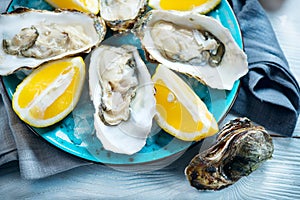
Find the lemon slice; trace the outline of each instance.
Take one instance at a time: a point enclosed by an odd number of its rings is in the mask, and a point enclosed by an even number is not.
[[[53,124],[61,120],[69,114],[75,107],[79,99],[85,76],[85,63],[81,57],[74,57],[46,63],[35,70],[18,85],[12,99],[12,106],[17,115],[25,122],[34,127],[45,127]]]
[[[56,8],[73,9],[75,9],[83,12],[95,14],[98,14],[99,10],[99,1],[97,0],[46,0],[49,4]]]
[[[165,10],[169,10],[188,11],[194,11],[203,14],[205,14],[209,12],[215,8],[221,1],[222,0],[149,0],[149,6],[154,9]]]
[[[179,139],[186,141],[196,141],[215,134],[218,130],[218,126],[212,114],[208,110],[205,104],[181,78],[165,66],[159,65],[157,68],[155,73],[152,78],[156,92],[155,96],[156,100],[157,115],[155,117],[159,126],[167,132]]]

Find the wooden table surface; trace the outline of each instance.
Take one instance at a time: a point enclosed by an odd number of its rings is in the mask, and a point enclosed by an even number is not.
[[[42,179],[33,181],[20,179],[20,176],[17,162],[13,162],[0,167],[0,199],[118,199],[122,197],[126,199],[207,199],[211,198],[218,199],[300,199],[300,139],[295,137],[291,138],[273,137],[275,149],[272,159],[267,161],[256,171],[247,177],[243,178],[235,184],[223,190],[216,192],[200,192],[191,187],[185,178],[183,171],[186,165],[198,151],[200,147],[196,146],[185,153],[183,158],[160,170],[140,173],[136,173],[128,172],[129,168],[117,169],[112,169],[111,167],[102,165],[93,165],[77,168],[57,175]],[[292,71],[299,83],[300,77],[300,44],[299,40],[300,36],[300,22],[298,5],[300,1],[292,0],[285,0],[283,5],[279,10],[267,13],[270,19],[282,48],[289,62]],[[300,136],[300,118],[293,136]],[[8,0],[0,0],[0,13],[5,6]],[[229,120],[233,116],[229,115],[225,121]]]

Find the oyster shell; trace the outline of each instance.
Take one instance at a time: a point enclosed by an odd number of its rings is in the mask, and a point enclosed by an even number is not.
[[[271,137],[263,127],[253,125],[249,119],[245,118],[239,118],[231,121],[222,128],[218,135],[216,143],[210,148],[196,156],[191,160],[190,164],[186,167],[185,172],[187,178],[192,186],[200,190],[218,190],[228,186],[238,181],[241,177],[246,176],[255,170],[266,160],[271,158],[274,149]]]
[[[137,152],[145,145],[147,137],[151,130],[152,124],[152,120],[156,111],[156,103],[154,95],[154,86],[149,71],[139,55],[136,47],[129,45],[124,45],[120,47],[116,47],[108,45],[101,45],[92,52],[89,71],[89,81],[90,95],[95,108],[94,119],[94,124],[97,136],[101,141],[105,149],[118,153],[127,154],[132,154]]]
[[[247,62],[247,58],[245,54],[235,42],[228,29],[222,26],[222,24],[213,18],[191,12],[165,11],[160,10],[152,10],[147,13],[137,24],[134,31],[141,40],[143,47],[150,56],[150,58],[157,61],[174,70],[194,77],[209,86],[213,88],[230,90],[236,80],[243,76],[248,72]]]
[[[8,75],[23,67],[34,68],[45,62],[84,52],[89,52],[91,48],[99,44],[104,38],[106,31],[106,27],[104,22],[101,18],[83,13],[78,11],[59,10],[53,11],[26,9],[24,8],[11,13],[0,15],[0,24],[1,28],[0,33],[0,41],[2,42],[2,46],[0,49],[0,75]]]
[[[112,30],[121,32],[131,28],[139,16],[146,10],[146,5],[147,7],[148,0],[100,0],[100,16],[105,20],[107,24]]]

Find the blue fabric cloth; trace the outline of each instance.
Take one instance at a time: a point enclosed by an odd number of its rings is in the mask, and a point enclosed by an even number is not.
[[[239,94],[233,107],[232,111],[240,115],[245,116],[268,129],[285,136],[291,136],[294,130],[300,110],[299,86],[297,81],[293,76],[291,72],[287,61],[279,45],[272,27],[267,17],[265,12],[257,0],[231,0],[231,4],[239,22],[243,38],[245,52],[248,57],[249,69],[249,73],[241,79],[241,86]]]

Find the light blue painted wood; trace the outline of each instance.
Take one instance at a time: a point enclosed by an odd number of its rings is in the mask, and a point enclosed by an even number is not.
[[[282,6],[278,10],[271,12],[267,12],[269,18],[273,27],[279,42],[289,63],[290,68],[299,84],[300,80],[300,59],[299,55],[300,49],[300,44],[299,40],[300,36],[300,26],[299,9],[299,1],[295,0],[284,0]],[[300,137],[300,118],[298,118],[298,122],[295,130],[293,135],[299,137]]]
[[[131,167],[127,167],[120,171],[104,165],[94,165],[86,166],[75,169],[43,179],[33,181],[23,180],[20,177],[18,167],[16,162],[0,168],[0,189],[1,199],[117,199],[121,198],[130,199],[227,199],[300,199],[300,160],[299,153],[300,139],[290,138],[273,138],[275,149],[272,159],[265,162],[259,169],[248,176],[241,179],[235,184],[223,190],[214,192],[208,192],[198,191],[190,186],[183,173],[184,168],[194,155],[198,153],[199,146],[196,146],[185,153],[183,157],[172,164],[162,169],[150,172],[140,173],[124,171],[125,170],[132,170]]]

